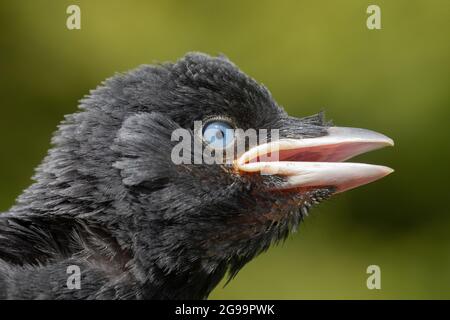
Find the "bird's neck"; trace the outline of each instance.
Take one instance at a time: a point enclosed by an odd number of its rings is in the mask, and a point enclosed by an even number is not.
[[[166,273],[156,267],[152,267],[147,281],[142,284],[141,290],[144,299],[164,299],[175,300],[206,299],[212,291],[222,279],[226,272],[226,268],[217,269],[210,273],[204,271],[194,270],[174,271]]]
[[[134,297],[134,292],[140,292],[140,296],[135,298],[154,299],[205,299],[226,274],[226,265],[218,265],[208,271],[198,263],[184,263],[169,271],[164,267],[160,267],[162,262],[148,254],[158,245],[156,239],[162,230],[155,230],[144,240],[132,231],[136,226],[132,219],[124,219],[133,215],[133,208],[121,207],[115,200],[95,202],[91,200],[92,195],[88,191],[92,192],[89,186],[80,187],[80,191],[76,199],[72,197],[63,189],[49,189],[49,181],[38,181],[22,194],[16,206],[11,209],[11,214],[18,218],[31,219],[36,222],[42,221],[42,226],[49,229],[49,233],[57,230],[58,234],[51,235],[60,242],[63,247],[75,248],[84,246],[84,250],[90,251],[92,256],[96,256],[99,261],[93,261],[97,265],[108,265],[103,262],[116,256],[113,266],[116,270],[115,274],[124,273],[131,277],[140,289],[129,293]],[[89,237],[97,237],[99,241],[80,239],[80,245],[65,245],[72,241],[73,230],[80,228],[80,224],[89,229],[86,233]],[[89,247],[89,243],[99,243],[100,239],[109,248],[108,257],[102,257],[95,245]],[[64,253],[78,255],[78,251]],[[30,256],[30,261],[36,256]],[[45,257],[51,260],[53,257]]]

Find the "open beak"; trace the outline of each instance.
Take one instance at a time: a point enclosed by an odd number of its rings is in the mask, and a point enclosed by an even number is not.
[[[284,182],[278,189],[286,189],[320,187],[333,187],[336,193],[345,191],[377,180],[393,172],[393,169],[383,166],[357,163],[341,162],[363,153],[384,147],[394,145],[393,140],[379,133],[363,129],[339,127],[329,127],[327,135],[315,138],[291,139],[282,139],[253,147],[238,158],[236,165],[239,170],[245,172],[257,172],[267,175],[277,175],[285,177]]]

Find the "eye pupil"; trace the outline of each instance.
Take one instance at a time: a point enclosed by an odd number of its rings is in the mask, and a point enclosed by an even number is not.
[[[222,131],[217,131],[216,134],[216,138],[221,139],[225,136],[224,132]]]
[[[215,148],[224,148],[228,145],[234,141],[234,133],[232,129],[231,125],[224,121],[214,121],[205,125],[203,132],[203,139],[207,142],[210,147]]]

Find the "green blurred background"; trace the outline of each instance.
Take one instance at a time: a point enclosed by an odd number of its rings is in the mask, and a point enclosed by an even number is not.
[[[140,64],[175,60],[188,51],[202,51],[213,55],[224,53],[247,73],[268,86],[276,100],[293,115],[304,116],[323,110],[337,125],[365,127],[385,133],[396,141],[395,147],[358,157],[357,161],[382,164],[395,168],[396,172],[383,180],[338,196],[317,208],[294,235],[282,245],[273,248],[247,265],[228,286],[219,285],[210,298],[301,298],[450,298],[450,255],[449,164],[450,160],[448,123],[450,119],[450,0],[298,1],[88,1],[0,0],[0,211],[7,210],[24,188],[31,183],[30,177],[49,147],[50,136],[65,113],[76,112],[77,101],[106,78],[119,71],[125,71]],[[381,6],[382,30],[367,30],[366,25],[366,8],[370,3]],[[77,3],[81,8],[82,30],[69,31],[66,27],[66,7]],[[368,290],[366,286],[366,267],[373,264],[381,266],[382,290]]]

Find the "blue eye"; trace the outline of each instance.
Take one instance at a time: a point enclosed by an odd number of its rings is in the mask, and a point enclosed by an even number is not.
[[[203,132],[203,139],[207,142],[210,147],[215,148],[225,148],[234,141],[234,131],[231,126],[227,123],[222,121],[214,121],[209,123],[204,127]]]

